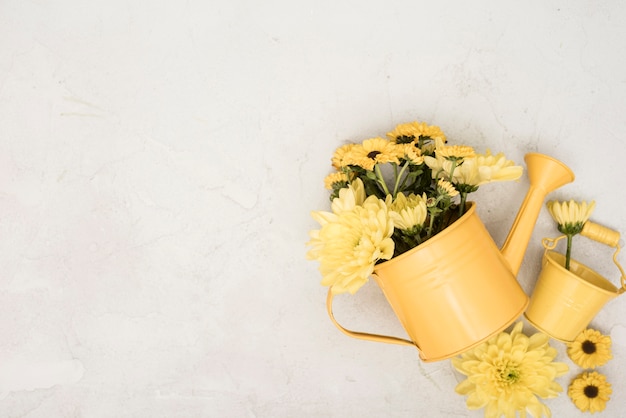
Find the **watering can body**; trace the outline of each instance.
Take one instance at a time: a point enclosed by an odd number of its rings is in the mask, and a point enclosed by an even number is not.
[[[374,278],[382,290],[412,341],[419,347],[421,358],[426,361],[441,360],[461,353],[486,340],[494,333],[504,330],[524,312],[528,303],[528,298],[517,282],[509,266],[476,213],[476,203],[472,203],[463,217],[450,227],[422,245],[376,267]]]
[[[470,349],[506,328],[522,314],[528,305],[528,298],[517,282],[516,277],[539,212],[547,193],[575,179],[573,173],[559,161],[541,154],[526,154],[530,187],[502,249],[498,248],[476,213],[475,203],[470,203],[464,215],[437,235],[406,253],[375,266],[374,277],[406,331],[409,339],[357,332],[346,329],[337,322],[332,311],[333,294],[330,288],[327,300],[328,313],[333,323],[343,332],[351,337],[374,341],[415,346],[419,351],[423,361],[436,361],[452,357]]]

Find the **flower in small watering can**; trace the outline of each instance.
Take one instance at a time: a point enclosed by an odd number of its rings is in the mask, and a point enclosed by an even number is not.
[[[522,166],[516,166],[501,154],[493,155],[488,151],[483,155],[476,153],[472,147],[463,145],[447,145],[447,138],[439,127],[420,122],[411,122],[398,125],[384,137],[373,137],[358,143],[345,144],[336,149],[330,161],[334,171],[326,176],[324,183],[330,194],[332,212],[314,211],[311,216],[320,224],[320,229],[311,231],[307,258],[319,261],[323,284],[331,286],[334,294],[345,292],[353,293],[366,282],[376,263],[395,257],[419,245],[445,229],[464,214],[468,194],[476,191],[480,185],[495,181],[518,179],[522,173]]]
[[[503,332],[493,337],[488,341],[452,360],[454,368],[468,378],[457,385],[455,391],[460,394],[468,396],[466,402],[468,408],[473,410],[484,408],[485,417],[492,418],[505,417],[515,417],[517,413],[524,417],[527,413],[536,418],[544,416],[551,417],[551,411],[538,398],[554,398],[564,389],[553,379],[566,373],[569,369],[566,364],[554,361],[558,351],[549,345],[549,337],[541,332],[528,337],[522,332],[523,322],[518,322],[510,333]]]
[[[547,206],[551,215],[558,225],[558,230],[562,233],[567,236],[567,245],[565,267],[568,271],[570,268],[571,253],[573,237],[581,232],[585,223],[589,218],[595,207],[595,200],[588,203],[584,201],[580,202],[570,200],[569,202],[549,201]]]

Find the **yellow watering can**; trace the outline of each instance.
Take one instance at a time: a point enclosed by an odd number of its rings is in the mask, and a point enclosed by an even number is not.
[[[574,180],[573,172],[561,162],[543,154],[531,153],[525,156],[530,186],[506,240],[500,252],[476,212],[476,203],[470,202],[465,214],[450,226],[429,240],[407,252],[375,266],[373,276],[402,324],[410,339],[352,331],[341,326],[334,317],[332,310],[333,295],[330,288],[327,299],[327,309],[332,322],[348,336],[365,340],[413,346],[417,348],[423,361],[436,361],[452,357],[472,348],[508,327],[522,314],[528,305],[529,299],[520,286],[516,278],[536,221],[546,195],[557,188]]]
[[[607,302],[626,292],[626,274],[617,259],[620,249],[620,233],[588,220],[584,225],[581,235],[616,249],[612,259],[621,275],[621,289],[615,286],[609,281],[587,266],[571,258],[569,271],[565,267],[565,256],[552,250],[557,246],[558,242],[567,237],[564,235],[557,238],[541,240],[545,250],[542,262],[542,269],[531,297],[528,309],[524,314],[527,320],[539,330],[558,340],[571,343],[586,327]]]

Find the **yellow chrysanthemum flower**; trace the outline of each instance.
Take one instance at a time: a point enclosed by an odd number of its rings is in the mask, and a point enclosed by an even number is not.
[[[494,156],[488,149],[485,154],[479,154],[474,158],[465,160],[463,165],[455,173],[455,183],[476,186],[498,181],[507,181],[518,180],[523,173],[523,167],[517,165],[512,161],[507,159],[502,152]]]
[[[553,379],[566,373],[569,367],[565,364],[553,361],[558,351],[549,345],[549,337],[541,333],[537,333],[529,337],[522,333],[523,324],[519,321],[510,333],[503,332],[493,337],[488,341],[452,360],[453,366],[461,373],[468,377],[455,388],[457,393],[468,396],[466,403],[470,410],[485,408],[485,417],[515,417],[518,411],[522,417],[528,413],[534,417],[551,416],[549,408],[540,402],[538,398],[555,398],[563,388]]]
[[[439,156],[434,157],[428,156],[423,156],[424,162],[431,170],[431,175],[433,179],[440,178],[451,180],[449,175],[453,168],[454,167],[455,172],[458,167],[455,162],[452,161]]]
[[[338,198],[333,199],[331,206],[332,213],[338,214],[345,211],[352,211],[357,206],[362,205],[366,198],[366,194],[363,182],[359,177],[346,187],[340,190]]]
[[[603,411],[606,406],[606,402],[610,400],[610,396],[612,392],[611,384],[606,380],[606,376],[594,371],[595,372],[585,372],[580,374],[573,380],[568,389],[568,395],[577,408],[582,411],[594,413]]]
[[[352,183],[339,191],[339,196],[333,199],[331,205],[332,212],[320,211],[311,211],[311,215],[322,227],[328,223],[338,221],[338,215],[344,212],[354,211],[356,207],[362,205],[366,198],[364,187],[362,180],[358,178]],[[317,254],[322,250],[325,244],[319,237],[319,230],[314,230],[310,232],[311,240],[306,244],[313,247],[307,254],[307,258],[317,258]]]
[[[365,140],[360,144],[356,144],[344,157],[344,163],[351,165],[359,166],[367,170],[372,171],[375,165],[381,163],[399,163],[400,150],[398,149],[396,144],[382,138],[378,137]]]
[[[391,201],[391,195],[387,195],[386,203],[389,209],[389,215],[394,223],[394,227],[406,231],[413,231],[418,232],[422,227],[426,219],[427,214],[426,203],[426,196],[419,196],[411,193],[408,197],[399,192],[395,200]]]
[[[333,185],[337,183],[347,183],[348,181],[348,177],[345,173],[341,172],[336,172],[329,174],[324,180],[325,188],[331,190],[333,189]]]
[[[456,189],[453,184],[446,180],[440,179],[437,184],[437,186],[441,194],[446,194],[451,197],[457,196],[460,193]]]
[[[503,153],[493,156],[488,149],[484,155],[479,154],[474,158],[465,159],[463,163],[454,171],[453,182],[461,185],[477,187],[491,182],[516,180],[520,178],[523,172],[523,168],[514,164],[512,160],[507,160]]]
[[[547,206],[552,217],[557,222],[559,231],[565,234],[574,235],[581,232],[585,222],[588,220],[595,207],[595,201],[588,203],[584,201],[580,202],[575,202],[573,199],[568,202],[548,201]]]
[[[456,160],[458,163],[466,159],[473,158],[476,156],[475,150],[471,146],[459,145],[453,145],[449,146],[445,145],[440,141],[436,141],[436,146],[435,153],[437,157],[442,158],[449,160]]]
[[[596,330],[592,329],[586,329],[579,334],[573,342],[568,344],[567,353],[571,360],[577,365],[583,368],[593,368],[601,366],[605,364],[612,358],[611,347],[611,337],[603,334]]]
[[[419,165],[423,163],[424,159],[422,155],[421,150],[412,143],[406,144],[398,144],[399,153],[399,157],[405,160],[409,161],[409,163],[415,165]]]
[[[308,244],[312,247],[307,254],[307,258],[318,260],[320,264],[319,269],[322,275],[322,285],[332,286],[331,290],[333,294],[349,292],[353,294],[366,283],[373,271],[375,263],[380,260],[387,260],[392,257],[394,249],[394,243],[391,237],[393,230],[393,222],[389,216],[385,202],[374,196],[370,196],[364,201],[362,206],[356,206],[351,210],[340,211],[339,213],[317,212],[312,213],[313,218],[320,223],[321,229],[309,232],[311,239]]]
[[[436,146],[435,142],[427,142],[420,147],[421,150],[423,155],[434,155],[434,154],[436,148]]]
[[[446,138],[441,129],[437,126],[432,126],[422,122],[414,122],[404,123],[396,126],[393,131],[386,133],[387,137],[393,142],[400,144],[415,142],[420,139],[420,137],[434,140],[438,139],[446,143]]]
[[[341,146],[337,148],[331,160],[332,165],[335,169],[339,170],[344,167],[348,165],[344,160],[344,158],[349,152],[356,144],[351,143],[347,144]]]

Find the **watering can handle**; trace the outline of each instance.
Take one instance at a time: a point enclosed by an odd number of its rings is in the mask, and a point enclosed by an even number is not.
[[[391,344],[406,345],[417,347],[417,345],[412,341],[396,337],[352,331],[345,328],[337,322],[332,311],[332,304],[333,298],[332,287],[328,290],[327,302],[326,300],[328,314],[331,320],[337,328],[345,334],[351,337],[371,341],[389,343]]]
[[[594,223],[590,221],[586,221],[581,232],[581,235],[596,241],[614,248],[618,247],[620,239],[620,234],[619,232],[598,224]]]
[[[626,275],[620,264],[617,260],[617,256],[620,251],[620,234],[619,232],[598,224],[588,221],[584,224],[581,235],[614,248],[617,248],[613,256],[613,260],[620,271],[621,275],[621,286],[620,293],[626,292]]]

